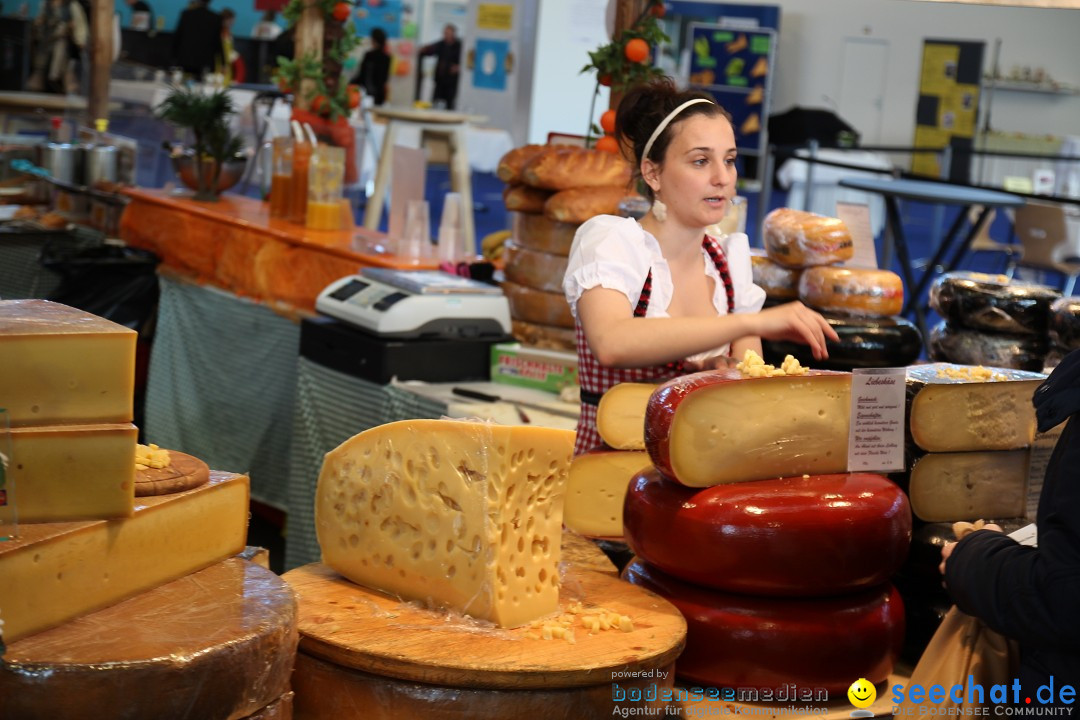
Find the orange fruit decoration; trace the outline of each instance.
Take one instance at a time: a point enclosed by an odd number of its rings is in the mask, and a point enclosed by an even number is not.
[[[632,62],[643,62],[648,59],[650,52],[650,48],[647,42],[640,38],[632,38],[626,44],[624,51],[625,57]]]
[[[360,103],[361,93],[360,88],[355,85],[349,85],[347,89],[347,96],[348,106],[350,109],[358,107]]]
[[[657,18],[663,18],[666,13],[666,7],[662,2],[658,2],[649,8],[650,13]]]
[[[603,86],[611,86],[612,82],[612,78],[610,74],[603,74],[598,77],[598,83]]]
[[[614,154],[619,154],[620,151],[618,143],[615,138],[609,135],[604,135],[597,140],[594,147],[597,150]]]
[[[615,123],[615,111],[609,109],[603,113],[600,119],[600,126],[604,132],[610,135],[614,133]]]
[[[332,12],[333,18],[339,22],[343,22],[348,18],[351,13],[352,7],[349,3],[343,2],[339,2],[334,5]]]
[[[320,94],[315,96],[312,100],[310,107],[312,111],[317,114],[324,114],[329,112],[330,108],[329,102],[325,96]]]

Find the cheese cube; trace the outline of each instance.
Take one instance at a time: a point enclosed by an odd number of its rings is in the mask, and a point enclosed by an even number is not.
[[[513,628],[555,611],[558,607],[560,542],[564,488],[573,447],[573,431],[446,420],[414,420],[386,424],[358,434],[326,455],[319,478],[315,503],[316,527],[324,563],[354,582],[408,599],[424,601]]]
[[[645,413],[651,393],[659,386],[654,384],[640,383],[620,383],[607,390],[601,398],[597,410],[597,430],[604,443],[613,448],[620,450],[645,450],[644,431]]]
[[[7,409],[11,426],[75,423],[125,423],[133,420],[133,399],[136,332],[86,312],[44,300],[0,300],[0,407]]]
[[[14,484],[18,520],[26,522],[57,522],[131,516],[133,509],[137,428],[129,423],[110,425],[80,425],[13,428],[10,433],[12,454],[9,472]]]
[[[4,640],[8,642],[50,628],[201,569],[244,550],[247,531],[248,477],[214,472],[207,485],[185,492],[139,499],[131,518],[82,522],[20,525],[18,539],[0,543],[0,609],[4,622]]]
[[[623,508],[629,483],[638,472],[652,466],[646,451],[616,451],[600,448],[576,456],[570,466],[565,505],[565,521],[566,527],[582,535],[595,538],[623,539]]]
[[[1024,514],[1030,450],[1025,450],[928,454],[917,460],[911,471],[909,483],[909,495],[912,511],[920,519],[927,522],[950,522],[954,521],[1017,517]]]

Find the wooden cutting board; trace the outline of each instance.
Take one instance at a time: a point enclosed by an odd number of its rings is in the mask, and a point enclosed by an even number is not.
[[[529,627],[506,630],[423,609],[348,581],[326,566],[314,563],[291,571],[283,576],[298,595],[301,651],[336,665],[380,676],[441,686],[496,689],[546,689],[607,685],[636,673],[652,672],[670,666],[684,647],[686,624],[676,608],[658,596],[620,580],[603,553],[587,540],[571,534],[563,534],[564,573],[559,607],[564,611],[575,602],[631,617],[633,631],[608,630],[590,634],[578,624],[574,645],[562,639],[534,639],[526,637]]]

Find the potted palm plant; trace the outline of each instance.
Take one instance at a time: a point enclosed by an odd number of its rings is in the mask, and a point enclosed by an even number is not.
[[[242,140],[230,131],[227,120],[235,111],[231,98],[223,89],[206,94],[197,89],[176,87],[158,107],[155,112],[159,118],[176,126],[188,129],[193,137],[193,144],[190,149],[173,154],[174,165],[183,182],[196,191],[194,200],[217,201],[219,192],[232,186],[242,175],[246,159],[241,153]]]

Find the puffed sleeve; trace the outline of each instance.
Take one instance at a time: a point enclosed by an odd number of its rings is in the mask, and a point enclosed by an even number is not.
[[[602,215],[587,220],[577,231],[571,249],[563,285],[565,296],[575,317],[577,302],[585,291],[598,286],[619,291],[625,295],[633,307],[638,301],[641,290],[650,268],[650,256],[645,245],[644,232],[634,219]]]
[[[760,311],[766,298],[764,290],[753,283],[749,243],[747,235],[743,233],[732,233],[716,240],[725,253],[735,293],[734,312],[739,313],[755,313]]]

